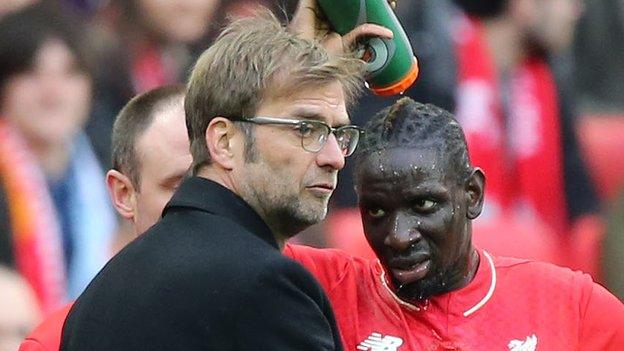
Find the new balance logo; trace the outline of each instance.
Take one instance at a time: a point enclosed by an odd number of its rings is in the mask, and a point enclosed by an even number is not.
[[[397,351],[399,347],[403,344],[403,339],[396,337],[387,335],[382,337],[381,333],[372,333],[366,340],[362,342],[357,346],[357,350],[366,351]]]
[[[531,334],[533,335],[527,337],[524,341],[514,339],[509,342],[508,347],[510,351],[535,351],[537,346],[537,337],[535,334]]]

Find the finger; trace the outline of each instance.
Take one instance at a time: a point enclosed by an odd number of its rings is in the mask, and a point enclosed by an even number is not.
[[[300,0],[296,11],[288,27],[302,38],[311,40],[315,39],[317,26],[317,9],[318,11],[316,0]]]
[[[343,41],[341,36],[337,33],[333,32],[329,32],[325,36],[321,42],[321,45],[329,52],[335,54],[341,55],[345,53],[343,45]]]
[[[358,26],[348,33],[343,36],[343,45],[347,47],[352,47],[356,44],[358,40],[364,37],[379,37],[387,39],[393,39],[393,32],[389,29],[375,24],[367,23]]]

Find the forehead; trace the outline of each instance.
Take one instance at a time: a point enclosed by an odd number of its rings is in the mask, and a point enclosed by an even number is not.
[[[76,58],[74,54],[65,42],[57,38],[53,38],[45,41],[40,47],[35,58],[35,68],[45,68],[57,65],[65,64],[65,65],[73,63]]]
[[[412,148],[394,148],[377,151],[363,157],[359,163],[356,176],[359,189],[366,189],[370,187],[401,187],[408,183],[446,183],[456,178],[456,173],[449,165],[442,152],[431,146],[432,147]]]
[[[268,116],[297,119],[316,119],[321,120],[331,125],[341,125],[349,123],[349,118],[346,107],[345,96],[343,86],[339,81],[317,85],[309,85],[297,90],[286,92],[274,97],[269,97],[262,102],[257,111],[257,115],[262,116]]]
[[[148,166],[150,160],[157,158],[160,160],[166,159],[176,161],[178,158],[190,155],[188,136],[185,121],[183,102],[183,98],[181,97],[173,101],[165,103],[157,108],[153,113],[153,120],[142,134],[138,136],[135,149],[143,167]],[[158,167],[163,166],[159,163]]]

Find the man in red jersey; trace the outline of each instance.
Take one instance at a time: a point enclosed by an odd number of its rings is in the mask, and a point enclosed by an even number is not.
[[[515,351],[554,350],[624,350],[624,305],[586,274],[544,263],[493,256],[472,246],[471,221],[479,216],[482,208],[485,179],[483,172],[470,164],[462,130],[450,113],[432,105],[423,105],[406,98],[377,114],[367,126],[356,156],[356,185],[366,238],[378,257],[378,261],[360,259],[335,250],[321,250],[297,246],[287,246],[284,252],[308,268],[325,288],[334,308],[346,350],[510,350]]]

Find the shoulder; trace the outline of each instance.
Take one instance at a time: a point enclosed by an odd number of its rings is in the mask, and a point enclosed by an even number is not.
[[[284,254],[289,257],[298,262],[311,272],[324,288],[329,293],[348,276],[352,275],[360,277],[366,276],[374,266],[376,261],[353,256],[341,250],[333,249],[319,249],[307,246],[287,244],[284,250]]]
[[[512,286],[518,289],[522,289],[534,296],[538,295],[550,300],[555,301],[572,303],[576,305],[575,310],[582,316],[586,314],[587,308],[591,305],[593,309],[598,308],[602,309],[606,306],[613,306],[616,312],[622,310],[622,303],[603,287],[594,281],[589,274],[548,263],[504,257],[493,257],[497,276],[502,285],[508,287]]]
[[[514,285],[522,284],[528,286],[533,286],[540,291],[559,289],[564,289],[569,292],[572,290],[579,292],[592,287],[594,283],[590,275],[579,271],[574,271],[569,268],[558,266],[550,263],[507,257],[502,257],[494,256],[493,260],[498,279],[502,282],[513,282]]]

